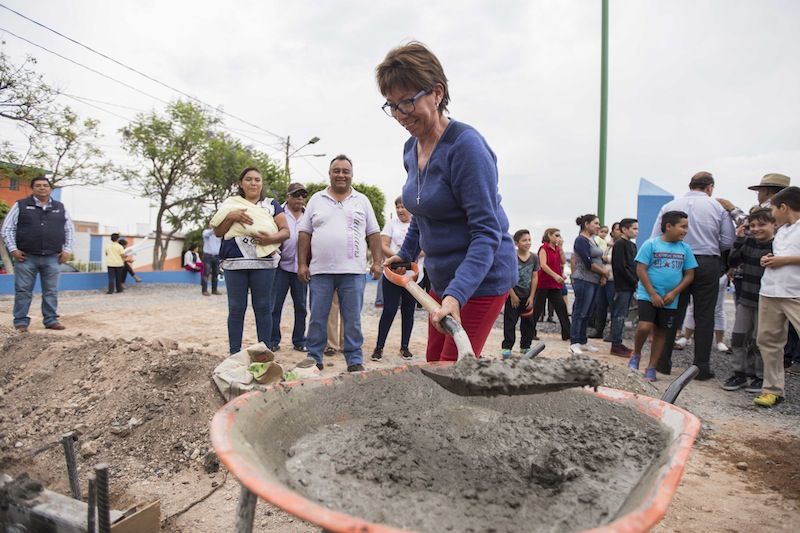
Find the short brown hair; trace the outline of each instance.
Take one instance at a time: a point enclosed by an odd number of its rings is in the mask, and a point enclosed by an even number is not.
[[[420,42],[413,41],[389,51],[385,58],[376,68],[376,78],[381,94],[385,96],[394,89],[421,90],[431,90],[437,83],[443,86],[444,93],[438,109],[440,114],[446,111],[450,98],[447,79],[441,64],[436,56]]]
[[[747,217],[748,223],[753,221],[758,220],[764,223],[768,223],[775,224],[776,222],[774,217],[770,208],[763,208],[759,206],[752,209]]]

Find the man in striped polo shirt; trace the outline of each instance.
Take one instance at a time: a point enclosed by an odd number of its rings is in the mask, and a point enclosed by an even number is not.
[[[763,362],[757,350],[747,348],[754,343],[758,322],[758,312],[759,294],[764,268],[760,263],[762,257],[772,253],[772,245],[775,229],[775,220],[770,209],[757,207],[750,211],[746,221],[737,227],[735,240],[729,259],[729,265],[733,268],[741,266],[742,274],[741,292],[736,304],[735,322],[732,334],[732,358],[733,374],[722,386],[723,390],[733,391],[744,387],[747,392],[761,393],[763,378]],[[744,235],[749,228],[750,236]]]

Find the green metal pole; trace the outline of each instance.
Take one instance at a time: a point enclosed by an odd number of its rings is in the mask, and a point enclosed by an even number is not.
[[[602,34],[601,57],[601,105],[600,128],[599,170],[598,183],[598,204],[597,213],[601,223],[604,223],[605,214],[606,180],[607,140],[608,71],[608,42],[609,0],[602,0]]]

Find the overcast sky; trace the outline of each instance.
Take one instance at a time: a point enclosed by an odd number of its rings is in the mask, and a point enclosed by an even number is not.
[[[399,194],[405,176],[401,160],[406,131],[378,109],[383,102],[374,82],[374,69],[389,49],[411,39],[423,41],[437,54],[450,81],[452,117],[477,127],[497,154],[503,203],[514,230],[526,226],[538,236],[547,225],[560,226],[569,240],[576,234],[575,216],[596,210],[598,162],[601,1],[571,0],[394,2],[356,1],[48,1],[0,0],[6,5],[173,86],[284,137],[290,135],[296,147],[316,135],[322,140],[299,153],[327,153],[328,158],[302,158],[291,161],[294,180],[322,181],[331,155],[344,152],[354,159],[356,180],[379,186],[390,200]],[[789,0],[625,0],[610,1],[610,73],[607,222],[635,214],[639,177],[644,177],[679,196],[685,192],[690,175],[699,170],[711,170],[717,181],[716,193],[746,208],[755,202],[755,194],[745,189],[767,172],[782,172],[800,182],[800,37],[800,2]],[[67,93],[132,108],[95,104],[130,119],[139,110],[164,109],[161,103],[95,75],[0,31],[6,53],[17,62],[33,54],[46,79]],[[0,8],[0,26],[168,101],[178,96]],[[145,202],[130,202],[123,193],[88,191],[70,193],[72,216],[125,230],[149,221]],[[104,149],[110,157],[125,160],[117,131],[126,121],[103,111],[65,99],[81,113],[102,120]],[[226,125],[275,148],[253,144],[280,159],[279,139],[227,118]],[[0,136],[15,139],[13,128],[0,122]]]

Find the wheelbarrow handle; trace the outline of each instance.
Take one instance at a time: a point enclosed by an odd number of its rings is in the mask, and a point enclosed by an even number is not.
[[[698,366],[693,365],[688,368],[670,384],[662,396],[661,400],[670,404],[674,404],[678,396],[689,382],[691,381],[699,374],[700,370]]]

